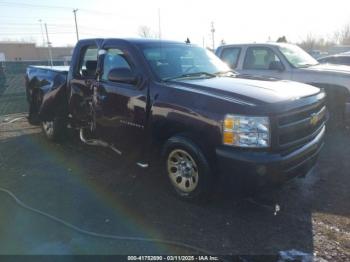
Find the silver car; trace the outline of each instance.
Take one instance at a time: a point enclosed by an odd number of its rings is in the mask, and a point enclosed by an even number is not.
[[[321,64],[307,53],[296,45],[283,43],[264,43],[262,44],[240,44],[226,45],[218,47],[216,51],[216,55],[226,62],[231,68],[240,73],[255,76],[291,80],[309,84],[326,89],[328,108],[331,115],[331,123],[335,125],[342,125],[350,119],[350,66],[346,66],[327,64]]]

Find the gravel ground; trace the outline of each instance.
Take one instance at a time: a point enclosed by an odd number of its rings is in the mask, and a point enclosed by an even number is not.
[[[33,207],[58,217],[85,230],[108,234],[163,239],[182,242],[217,254],[278,255],[284,257],[286,261],[288,256],[309,258],[318,261],[350,261],[350,132],[334,132],[327,134],[326,143],[316,167],[305,179],[295,179],[278,190],[263,192],[253,197],[244,197],[233,192],[231,186],[222,181],[212,198],[208,202],[197,204],[181,201],[170,192],[167,181],[160,166],[153,166],[145,170],[138,169],[133,163],[102,148],[92,148],[81,144],[73,132],[63,144],[48,143],[39,128],[28,124],[24,114],[18,113],[26,110],[22,80],[14,76],[7,78],[5,85],[0,87],[0,186],[12,190],[20,200]],[[0,254],[190,254],[195,251],[170,245],[135,241],[103,239],[82,234],[44,217],[17,206],[9,196],[0,191]]]

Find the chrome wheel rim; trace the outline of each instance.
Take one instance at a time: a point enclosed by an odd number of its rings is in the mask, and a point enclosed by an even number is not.
[[[42,123],[44,131],[48,136],[51,136],[53,133],[54,129],[53,125],[53,121],[46,121],[48,122],[44,122]]]
[[[167,163],[167,167],[168,175],[172,183],[176,189],[182,192],[189,193],[195,190],[198,184],[198,168],[196,163],[189,153],[183,150],[179,149],[174,149],[168,156]]]

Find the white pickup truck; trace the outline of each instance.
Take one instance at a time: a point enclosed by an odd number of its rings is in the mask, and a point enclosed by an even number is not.
[[[307,53],[296,45],[281,43],[269,43],[255,44],[240,44],[226,45],[218,47],[215,54],[224,61],[234,70],[242,74],[263,77],[291,80],[310,84],[325,89],[327,96],[327,102],[330,115],[331,124],[338,125],[342,125],[350,120],[350,66],[345,66],[326,64],[321,64]]]

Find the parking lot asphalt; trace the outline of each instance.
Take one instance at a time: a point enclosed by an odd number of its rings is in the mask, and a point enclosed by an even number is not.
[[[0,180],[0,187],[10,190],[25,204],[59,218],[84,230],[111,235],[160,239],[181,242],[215,254],[277,254],[284,251],[296,251],[328,261],[350,261],[350,132],[328,132],[325,145],[316,168],[304,179],[295,179],[278,190],[266,191],[251,197],[243,196],[234,192],[231,186],[223,181],[219,183],[211,199],[202,203],[192,203],[179,200],[169,189],[167,178],[159,165],[154,165],[147,169],[139,169],[136,165],[106,149],[91,147],[82,144],[73,132],[62,144],[52,143],[46,140],[39,127],[29,125],[25,117],[26,113],[20,114],[25,108],[24,96],[19,96],[20,92],[15,91],[16,101],[9,102],[10,92],[5,90],[0,98]],[[184,247],[141,241],[108,239],[84,234],[60,224],[53,220],[18,206],[8,194],[0,191],[0,254],[188,254],[199,253]]]
[[[73,133],[65,142],[58,144],[47,141],[39,128],[28,124],[24,114],[16,114],[0,118],[0,161],[0,186],[9,189],[22,201],[29,205],[62,219],[85,230],[107,234],[162,239],[182,242],[218,254],[276,254],[281,251],[295,250],[329,259],[350,259],[350,203],[349,192],[350,178],[349,174],[350,136],[346,133],[329,134],[318,165],[305,179],[297,179],[278,190],[264,192],[251,197],[237,195],[221,183],[212,198],[204,203],[190,203],[179,200],[170,192],[165,175],[160,166],[154,166],[146,170],[140,169],[122,157],[102,148],[94,148],[81,144]],[[163,254],[190,254],[195,251],[169,245],[136,241],[104,239],[79,233],[56,222],[17,206],[8,195],[0,192],[0,254]],[[15,118],[19,119],[12,123],[7,123]]]

